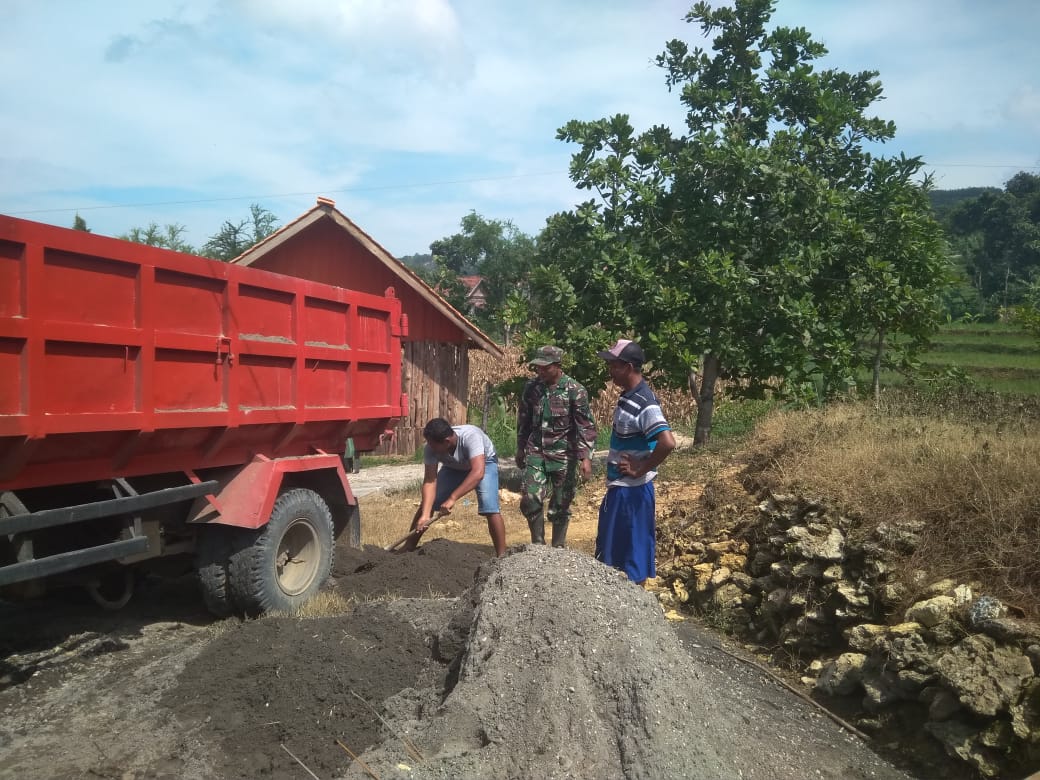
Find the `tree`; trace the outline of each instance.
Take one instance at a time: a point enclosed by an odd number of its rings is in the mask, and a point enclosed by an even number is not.
[[[935,328],[937,312],[943,310],[942,295],[953,286],[954,280],[940,227],[932,217],[928,204],[928,179],[923,187],[906,186],[919,167],[916,161],[901,157],[897,159],[877,159],[872,162],[867,186],[852,194],[853,215],[868,229],[861,238],[860,251],[864,259],[849,281],[851,316],[845,326],[850,333],[861,332],[870,337],[874,352],[871,364],[872,386],[875,403],[880,403],[880,373],[884,364],[905,368],[913,366],[915,354],[926,348]],[[901,334],[901,339],[889,340],[888,335]],[[886,345],[892,354],[886,361]]]
[[[84,232],[92,232],[88,227],[86,222],[84,218],[78,213],[76,213],[72,227],[72,229]]]
[[[118,236],[120,239],[137,243],[169,249],[194,255],[195,249],[181,238],[187,229],[183,224],[169,223],[162,227],[152,221],[146,228],[134,227],[125,234]]]
[[[426,252],[426,254],[416,254],[406,255],[396,258],[402,263],[417,273],[426,270],[431,270],[435,266],[433,255]]]
[[[201,248],[201,254],[210,258],[230,261],[275,232],[278,220],[274,213],[255,203],[250,205],[250,217],[237,223],[225,221],[218,232],[212,236]]]
[[[1015,320],[1029,331],[1040,341],[1040,273],[1038,273],[1027,288],[1023,302],[1014,309]]]
[[[687,110],[685,135],[657,125],[637,135],[625,114],[596,121],[570,121],[557,136],[580,146],[571,163],[571,179],[596,196],[571,211],[552,216],[539,239],[538,267],[532,272],[532,327],[526,339],[564,341],[579,363],[572,371],[580,381],[602,380],[602,365],[593,358],[596,349],[619,335],[637,336],[656,358],[652,367],[661,383],[694,388],[698,403],[696,442],[708,441],[717,379],[730,378],[736,391],[756,395],[772,389],[802,400],[818,400],[845,391],[863,369],[886,360],[884,345],[910,331],[909,353],[936,324],[946,262],[939,226],[931,216],[926,185],[913,182],[922,164],[918,158],[874,159],[863,145],[892,138],[895,125],[864,113],[883,93],[875,71],[852,74],[813,65],[827,51],[802,28],[765,29],[776,5],[769,0],[736,0],[732,9],[697,3],[685,18],[713,37],[712,54],[673,39],[656,61]],[[875,340],[868,350],[860,345],[866,335]]]
[[[1040,175],[1019,172],[1007,182],[1003,191],[987,190],[976,198],[963,201],[951,209],[948,218],[949,228],[964,259],[967,272],[983,299],[990,301],[992,309],[1006,309],[1024,300],[1031,277],[1040,270]]]
[[[469,212],[460,222],[461,232],[433,242],[430,249],[438,268],[433,277],[439,290],[464,294],[456,278],[460,276],[478,275],[483,277],[486,296],[486,307],[473,315],[480,325],[501,328],[508,336],[509,324],[502,314],[508,297],[524,287],[534,253],[534,240],[517,229],[511,221],[488,220],[475,212]],[[516,310],[514,301],[510,316],[514,316]]]
[[[970,187],[950,190],[933,190],[929,192],[929,200],[938,221],[945,226],[953,209],[963,202],[975,199],[987,192],[999,193],[999,188],[989,187]]]

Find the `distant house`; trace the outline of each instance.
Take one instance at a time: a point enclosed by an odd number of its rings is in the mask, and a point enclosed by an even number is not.
[[[383,296],[390,287],[400,300],[408,331],[404,344],[402,391],[408,394],[408,417],[397,426],[395,438],[380,450],[386,454],[412,454],[423,442],[420,432],[428,419],[439,416],[458,424],[466,421],[468,404],[469,350],[476,348],[502,358],[501,348],[413,272],[338,210],[332,200],[320,197],[314,207],[232,261],[233,262]]]
[[[459,279],[466,291],[466,310],[468,314],[484,309],[487,304],[486,293],[484,285],[485,280],[483,276],[475,275],[470,276],[461,276]]]

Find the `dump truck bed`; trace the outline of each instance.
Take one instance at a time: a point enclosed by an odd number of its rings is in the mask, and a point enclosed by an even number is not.
[[[270,458],[342,451],[349,437],[361,451],[374,448],[390,423],[408,407],[401,393],[401,306],[390,289],[384,297],[0,215],[0,491],[172,471],[188,471],[249,462],[256,454]]]

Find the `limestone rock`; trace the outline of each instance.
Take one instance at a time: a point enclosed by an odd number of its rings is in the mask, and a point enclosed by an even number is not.
[[[863,670],[862,677],[862,683],[864,690],[863,706],[869,712],[876,712],[891,704],[904,698],[896,673],[881,666],[867,664]]]
[[[741,571],[733,571],[730,577],[729,581],[735,584],[746,592],[753,590],[753,578],[749,575]]]
[[[857,689],[862,679],[862,669],[867,660],[867,656],[860,653],[843,653],[824,666],[815,684],[815,689],[819,692],[834,696],[847,695],[854,693]]]
[[[935,658],[935,653],[921,634],[916,632],[891,636],[885,643],[885,649],[887,656],[887,664],[897,670],[914,670],[920,672],[929,672],[934,668]]]
[[[1010,705],[1018,700],[1023,684],[1032,674],[1032,667],[1028,659],[1017,649],[998,645],[991,637],[972,634],[939,658],[936,667],[944,684],[951,688],[958,696],[962,704],[979,715],[994,716],[999,712],[1007,711]]]
[[[868,595],[861,592],[859,587],[849,582],[839,582],[837,586],[837,591],[848,605],[856,607],[869,607],[870,603],[870,599]]]
[[[710,586],[717,588],[728,581],[732,571],[726,567],[721,567],[714,570],[709,579]]]
[[[977,621],[975,627],[986,634],[1006,643],[1015,643],[1028,646],[1033,644],[1040,643],[1040,627],[1033,623],[1008,617],[999,617]]]
[[[720,567],[724,567],[732,571],[743,571],[747,563],[747,556],[740,553],[725,553],[719,557],[718,562]]]
[[[713,598],[716,603],[725,610],[729,612],[741,607],[744,594],[740,588],[731,583],[725,583],[715,591]]]
[[[1040,644],[1029,644],[1025,650],[1026,654],[1031,660],[1036,674],[1040,674]]]
[[[894,606],[900,603],[906,594],[906,587],[898,583],[884,583],[876,589],[876,595],[883,606]]]
[[[749,568],[752,574],[757,576],[769,571],[769,567],[778,560],[778,555],[767,548],[759,548],[755,553],[751,561]]]
[[[903,669],[896,672],[897,683],[897,687],[903,698],[911,699],[915,698],[924,687],[935,680],[937,676],[934,672],[920,671],[913,669]]]
[[[827,529],[824,535],[814,534],[809,528],[802,526],[792,526],[787,532],[790,548],[793,553],[807,559],[813,559],[832,562],[840,562],[843,558],[845,539],[844,534],[836,528]]]
[[[978,731],[973,727],[958,721],[936,722],[925,723],[925,729],[942,743],[950,754],[957,756],[977,769],[985,776],[992,777],[999,775],[1001,768],[1000,758],[996,751],[981,744],[978,738]]]
[[[917,622],[927,627],[931,628],[949,619],[956,606],[955,600],[949,596],[937,596],[926,600],[917,602],[907,609],[905,615],[905,621]]]
[[[952,596],[957,584],[955,580],[947,578],[933,583],[927,586],[924,590],[922,595],[926,598],[933,598],[937,596]]]
[[[1019,703],[1010,707],[1012,719],[1011,723],[1014,734],[1021,740],[1034,744],[1040,744],[1040,679],[1033,678],[1026,686]]]
[[[843,634],[851,649],[862,652],[869,653],[886,648],[889,638],[909,635],[920,631],[922,627],[917,623],[910,622],[890,626],[875,624],[861,624],[845,630]]]
[[[714,569],[711,563],[704,563],[693,566],[693,579],[695,592],[703,593],[710,589],[710,580]]]
[[[928,718],[932,721],[944,721],[950,718],[962,709],[959,699],[948,689],[940,685],[935,685],[924,688],[919,695],[919,701],[928,706]]]
[[[952,594],[958,606],[963,606],[972,602],[974,597],[972,588],[968,585],[961,584],[955,587]]]

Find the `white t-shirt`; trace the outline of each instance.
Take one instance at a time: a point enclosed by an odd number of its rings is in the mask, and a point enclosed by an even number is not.
[[[471,459],[478,456],[483,455],[486,463],[497,463],[497,456],[493,443],[484,431],[476,425],[463,424],[451,427],[458,439],[454,452],[438,455],[433,452],[427,443],[424,448],[423,459],[424,465],[434,465],[440,462],[444,467],[462,471],[469,471],[471,467]]]

